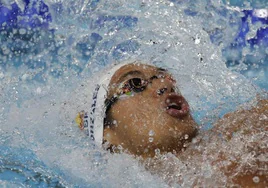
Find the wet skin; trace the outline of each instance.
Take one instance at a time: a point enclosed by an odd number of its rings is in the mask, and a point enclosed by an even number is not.
[[[177,153],[179,160],[188,163],[189,160],[198,161],[202,161],[205,153],[206,158],[210,158],[211,165],[219,171],[224,173],[229,179],[226,185],[240,185],[243,187],[266,187],[268,183],[268,176],[267,163],[259,160],[258,156],[267,154],[267,146],[260,146],[265,144],[265,136],[259,140],[252,142],[251,137],[256,139],[256,135],[262,135],[267,133],[268,121],[262,117],[268,117],[268,100],[263,100],[259,101],[258,105],[249,110],[242,110],[230,113],[216,123],[213,129],[197,137],[207,137],[196,144],[191,144],[185,152],[181,152],[184,148],[184,144],[190,141],[197,134],[197,125],[190,114],[188,103],[175,87],[175,82],[169,73],[156,67],[137,63],[122,66],[113,76],[109,85],[108,100],[118,93],[118,91],[122,84],[134,78],[140,78],[148,81],[145,88],[141,91],[137,92],[133,92],[129,95],[120,95],[111,106],[106,115],[104,134],[104,139],[108,145],[116,146],[120,146],[123,151],[137,156],[141,156],[145,159],[150,158],[155,156],[155,151],[159,151],[163,154],[169,152]],[[235,133],[246,139],[242,142],[245,146],[244,153],[240,154],[241,158],[237,157],[237,152],[232,153],[232,149],[226,151],[226,146],[231,147],[236,145],[236,141],[230,133]],[[254,163],[242,164],[244,154],[248,155],[252,150],[257,154],[254,159]],[[259,147],[254,147],[248,151],[247,147],[253,144]],[[259,179],[257,185],[252,179],[257,177]],[[237,160],[229,162],[235,156]],[[220,166],[225,163],[230,165]],[[240,170],[247,168],[251,170]],[[226,137],[225,143],[222,141]],[[172,174],[177,172],[168,172]],[[160,166],[155,168],[162,168]],[[197,148],[203,148],[202,150]]]
[[[108,111],[105,124],[104,139],[114,146],[121,146],[123,150],[135,155],[146,157],[153,157],[156,151],[161,153],[170,152],[180,152],[183,148],[185,142],[189,142],[196,134],[197,126],[190,113],[189,106],[184,97],[176,90],[175,85],[176,83],[168,72],[162,69],[153,66],[136,63],[135,63],[122,66],[112,77],[109,87],[108,100],[118,93],[118,88],[124,83],[134,78],[139,78],[148,81],[144,89],[138,92],[132,91],[130,95],[120,95]]]

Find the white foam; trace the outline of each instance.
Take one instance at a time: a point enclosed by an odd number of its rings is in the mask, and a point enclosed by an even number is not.
[[[95,83],[97,83],[100,76],[96,74],[115,61],[134,60],[138,59],[145,62],[149,62],[161,67],[168,68],[177,80],[182,93],[187,99],[195,112],[200,113],[205,110],[205,114],[196,117],[200,122],[205,116],[212,115],[216,120],[220,113],[219,107],[224,107],[228,110],[233,110],[240,104],[254,97],[258,90],[251,82],[242,76],[227,69],[221,57],[221,46],[216,46],[211,43],[207,31],[203,30],[203,22],[206,22],[207,15],[200,17],[201,21],[187,15],[183,12],[190,4],[180,2],[182,6],[168,1],[117,1],[100,1],[93,10],[82,1],[62,1],[63,12],[58,16],[55,10],[51,10],[54,17],[51,27],[58,28],[55,32],[56,43],[54,47],[61,48],[58,58],[59,62],[53,64],[47,49],[38,55],[30,54],[28,58],[32,59],[43,58],[50,70],[63,70],[58,79],[42,69],[31,69],[23,65],[17,69],[9,66],[1,78],[0,135],[0,143],[16,147],[23,147],[33,150],[36,154],[49,168],[62,171],[69,185],[116,187],[163,187],[167,186],[161,178],[146,171],[143,166],[130,156],[125,154],[119,155],[112,155],[104,151],[96,150],[91,146],[88,138],[79,130],[74,121],[77,112],[88,108]],[[138,18],[137,26],[130,28],[114,28],[117,23],[106,21],[104,28],[91,28],[92,21],[102,14],[115,16],[122,15],[130,15]],[[100,34],[103,38],[96,46],[95,50],[89,62],[84,63],[79,54],[75,49],[75,45],[93,32]],[[124,52],[118,57],[113,56],[113,51],[118,44],[130,39],[141,44],[137,50]],[[196,171],[182,165],[171,178],[181,177],[183,181],[182,186],[186,187],[194,181],[192,174]],[[195,169],[199,174],[203,174],[206,180],[221,176],[219,174],[213,175],[215,171],[209,164],[203,162],[199,169]],[[74,69],[65,67],[68,62],[67,55],[72,55],[73,63],[84,71],[79,75]],[[42,83],[33,80],[39,73],[46,81]],[[217,16],[211,23],[215,28],[219,25],[215,20],[224,18]],[[197,2],[196,7],[206,6],[201,2]],[[233,29],[224,31],[231,36]],[[47,1],[50,6],[54,5],[54,1]],[[220,181],[224,181],[226,177],[222,176]],[[196,10],[202,12],[201,8]],[[197,161],[189,161],[193,163]]]

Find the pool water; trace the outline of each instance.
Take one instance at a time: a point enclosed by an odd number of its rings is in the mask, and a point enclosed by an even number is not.
[[[267,98],[268,82],[268,34],[267,30],[268,18],[268,6],[266,1],[207,1],[185,0],[143,1],[131,0],[127,1],[73,0],[60,1],[48,0],[23,0],[19,1],[1,1],[0,36],[1,43],[0,52],[0,152],[0,187],[164,187],[168,187],[160,178],[147,172],[139,162],[125,154],[113,155],[92,146],[88,138],[75,126],[74,118],[79,108],[86,108],[90,103],[88,97],[98,80],[98,75],[114,62],[130,61],[138,59],[170,70],[178,81],[179,86],[192,107],[192,112],[201,129],[209,129],[216,120],[241,105],[250,105],[258,92]]]

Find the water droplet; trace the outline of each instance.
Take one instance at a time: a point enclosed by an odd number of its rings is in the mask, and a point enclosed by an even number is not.
[[[266,115],[262,114],[261,114],[259,118],[259,120],[263,121],[261,120],[267,120],[268,118]]]
[[[195,40],[195,44],[200,44],[201,41],[198,35]]]
[[[199,141],[195,138],[193,138],[192,141],[193,144],[197,143]]]
[[[122,149],[123,151],[123,147],[120,145],[118,145],[117,148],[118,149],[121,151]]]
[[[26,72],[26,74],[24,74],[21,78],[24,82],[28,77],[29,76]]]
[[[153,142],[154,138],[153,140],[153,137],[149,137],[149,142]]]
[[[186,133],[184,137],[186,141],[189,137],[188,133],[187,135]]]
[[[39,95],[42,91],[42,90],[39,86],[36,90],[36,91]]]
[[[0,72],[0,79],[4,78],[4,73],[2,72]]]
[[[259,183],[260,179],[258,176],[254,176],[253,179],[254,184],[255,183]]]
[[[153,130],[150,130],[149,132],[149,136],[154,136],[154,134],[155,134]]]
[[[113,122],[114,125],[117,125],[117,121],[115,119]]]
[[[155,150],[155,155],[160,155],[160,149],[158,148],[156,149]]]
[[[26,34],[27,30],[26,32],[26,29],[22,28],[20,29],[19,30],[19,34],[23,35]]]
[[[43,113],[43,118],[47,118],[48,116],[48,112],[47,111]]]

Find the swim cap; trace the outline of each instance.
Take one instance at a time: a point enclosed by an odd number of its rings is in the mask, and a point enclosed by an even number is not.
[[[88,111],[82,111],[78,113],[75,120],[81,130],[86,130],[86,134],[92,139],[97,146],[101,146],[103,142],[103,129],[104,125],[103,124],[106,110],[105,101],[107,97],[109,84],[112,77],[117,70],[123,66],[127,64],[125,63],[121,63],[123,64],[118,64],[113,67],[112,69],[108,70],[106,74],[101,78],[99,83],[95,85],[95,89],[93,94],[92,99],[91,105]]]

